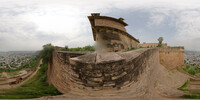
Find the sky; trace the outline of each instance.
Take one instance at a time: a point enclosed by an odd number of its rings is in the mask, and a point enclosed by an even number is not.
[[[171,46],[184,46],[186,50],[191,50],[200,51],[200,0],[0,0],[0,51],[17,51],[26,50],[30,51],[35,50],[40,50],[44,44],[50,43],[54,45],[63,47],[67,45],[69,48],[76,47],[82,47],[88,45],[92,45],[95,43],[93,39],[91,27],[89,21],[87,17],[91,15],[91,13],[101,13],[102,16],[109,16],[117,18],[121,17],[125,19],[124,21],[129,25],[126,28],[128,33],[140,40],[141,43],[146,42],[153,43],[157,43],[160,36],[164,38],[164,42]]]

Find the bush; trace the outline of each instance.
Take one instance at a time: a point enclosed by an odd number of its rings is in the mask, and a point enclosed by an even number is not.
[[[195,71],[193,70],[189,70],[188,73],[192,75],[195,75]]]
[[[72,48],[67,48],[69,47],[61,49],[61,51],[95,51],[95,50],[94,46],[86,46],[84,47],[80,48],[82,47]]]
[[[54,46],[50,44],[45,44],[47,45],[43,45],[43,50],[41,50],[39,55],[41,55],[39,56],[43,59],[43,63],[49,63],[47,62],[51,61],[52,56],[52,52],[56,49],[55,48]]]
[[[200,68],[199,68],[195,66],[190,65],[186,65],[186,66],[187,67],[183,68],[182,69],[191,75],[196,75],[196,73],[200,73]]]

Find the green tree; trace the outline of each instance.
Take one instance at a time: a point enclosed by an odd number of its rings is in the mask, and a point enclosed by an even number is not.
[[[40,56],[43,60],[43,63],[49,63],[47,62],[51,61],[52,55],[52,53],[55,49],[55,47],[49,43],[50,44],[43,45],[43,50],[40,51]]]
[[[158,42],[158,47],[162,47],[162,45],[163,37],[159,37],[158,39],[159,43]]]

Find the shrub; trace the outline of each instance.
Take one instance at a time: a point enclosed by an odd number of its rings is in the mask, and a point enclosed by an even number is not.
[[[45,44],[47,45],[43,45],[43,50],[41,50],[39,55],[41,55],[39,56],[43,59],[43,63],[49,63],[47,62],[51,61],[52,56],[52,52],[56,49],[55,48],[54,46],[50,44]]]
[[[196,99],[200,99],[200,95],[183,95],[184,98],[189,98]]]
[[[72,48],[67,48],[69,47],[65,48],[62,48],[61,51],[95,51],[95,50],[94,46],[86,46],[84,47],[80,48],[82,47]]]

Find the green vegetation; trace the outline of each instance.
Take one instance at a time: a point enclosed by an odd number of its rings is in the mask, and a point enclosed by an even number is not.
[[[188,80],[179,88],[177,89],[180,90],[185,90],[185,88],[189,85],[189,81]]]
[[[38,71],[35,76],[34,76],[25,83],[22,85],[16,88],[6,89],[0,89],[0,99],[18,99],[35,98],[45,96],[49,96],[62,94],[60,92],[55,89],[53,85],[50,85],[46,82],[47,76],[48,63],[51,59],[52,53],[54,50],[54,46],[50,45],[52,44],[48,44],[43,46],[43,50],[40,53],[41,59],[43,59],[43,63],[44,64],[40,65],[40,69]],[[30,63],[32,68],[34,68],[39,62],[40,61],[37,61]]]
[[[1,89],[0,92],[0,98],[3,99],[17,99],[34,98],[44,96],[49,96],[62,94],[58,92],[52,85],[48,85],[48,83],[46,83],[47,73],[48,64],[46,63],[45,63],[41,65],[41,67],[35,76],[33,77],[24,84],[16,88],[8,89],[3,89],[5,90]]]
[[[183,95],[182,97],[186,98],[199,99],[200,99],[200,95]]]
[[[162,47],[162,45],[163,37],[159,37],[158,40],[159,42],[157,47]]]
[[[68,48],[68,46],[65,46],[65,48],[62,48],[61,51],[95,51],[95,50],[94,46],[87,46],[80,48],[82,47],[72,48]]]
[[[31,59],[29,63],[23,65],[15,69],[4,69],[0,68],[0,72],[8,72],[17,71],[21,70],[25,68],[31,68],[31,69],[36,67],[40,60],[39,58],[35,58],[35,57]]]
[[[193,82],[188,80],[179,88],[177,89],[185,92],[189,94],[187,94],[182,96],[183,98],[187,98],[200,99],[200,89],[191,89],[187,87]]]
[[[182,68],[182,69],[192,75],[198,76],[199,78],[200,74],[199,76],[200,70],[200,68],[199,68],[195,66],[189,65],[184,65],[186,66]]]
[[[51,61],[52,56],[52,52],[56,49],[55,48],[54,46],[50,44],[45,44],[47,45],[43,45],[43,49],[42,52],[41,50],[39,54],[42,59],[43,59],[43,63],[49,63],[47,62]]]
[[[8,76],[14,76],[18,74],[19,73],[15,71],[14,72],[10,72],[9,71]]]

